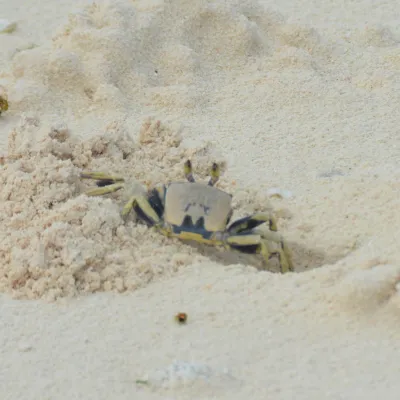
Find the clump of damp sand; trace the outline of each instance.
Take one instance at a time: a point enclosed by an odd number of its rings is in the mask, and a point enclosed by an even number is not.
[[[34,117],[23,117],[18,125],[9,135],[8,156],[0,169],[1,198],[0,219],[2,227],[0,234],[0,291],[9,293],[18,298],[43,298],[49,300],[99,291],[118,291],[135,290],[154,280],[170,276],[183,267],[205,259],[208,255],[197,248],[174,239],[168,239],[137,221],[133,212],[125,222],[120,215],[124,195],[123,191],[102,197],[89,197],[83,194],[88,185],[80,180],[79,174],[84,170],[109,172],[129,178],[130,184],[141,191],[156,183],[183,179],[183,162],[189,158],[193,161],[196,177],[205,180],[212,162],[216,161],[221,164],[223,175],[217,186],[234,193],[234,207],[238,216],[259,210],[269,209],[267,195],[261,196],[248,190],[239,190],[224,175],[227,166],[209,144],[194,148],[188,148],[182,145],[182,132],[153,118],[144,119],[137,140],[131,139],[117,122],[110,123],[100,135],[82,141],[72,134],[66,125],[49,126]]]

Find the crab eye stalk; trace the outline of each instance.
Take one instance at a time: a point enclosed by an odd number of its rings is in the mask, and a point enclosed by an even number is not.
[[[209,186],[214,186],[218,180],[220,176],[220,168],[218,164],[217,163],[213,163],[211,168],[210,175],[210,179],[208,183]]]
[[[187,160],[184,165],[184,171],[186,179],[190,182],[195,182],[195,180],[192,173],[192,165],[190,160]]]

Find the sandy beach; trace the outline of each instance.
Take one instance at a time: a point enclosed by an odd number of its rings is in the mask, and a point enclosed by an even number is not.
[[[7,99],[10,107],[0,115],[0,400],[255,399],[329,399],[398,400],[400,391],[400,112],[400,4],[394,0],[379,2],[361,0],[352,3],[304,0],[274,2],[267,0],[194,0],[42,1],[0,1],[0,27],[16,22],[16,28],[0,34],[0,96]],[[233,195],[234,219],[258,212],[273,212],[280,232],[290,249],[295,271],[281,275],[275,261],[266,266],[260,257],[167,238],[139,222],[133,212],[124,220],[120,213],[125,199],[154,185],[184,179],[183,164],[192,159],[195,178],[206,183],[212,162],[220,163],[222,172],[217,186]],[[126,177],[126,189],[101,197],[85,196],[91,184],[80,179],[81,171],[101,171]],[[179,311],[188,314],[187,324],[180,324],[173,318]]]

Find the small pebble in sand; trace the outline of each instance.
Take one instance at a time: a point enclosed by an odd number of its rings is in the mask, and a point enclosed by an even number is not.
[[[180,324],[185,324],[187,321],[187,315],[188,314],[180,312],[182,313],[178,313],[175,317],[175,320]]]

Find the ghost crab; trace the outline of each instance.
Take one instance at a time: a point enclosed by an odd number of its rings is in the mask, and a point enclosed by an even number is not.
[[[215,187],[220,175],[220,166],[215,163],[211,166],[209,183],[196,183],[192,173],[192,165],[189,159],[184,165],[184,171],[187,181],[179,182],[172,182],[166,185],[161,184],[149,189],[145,195],[132,195],[123,207],[122,216],[126,217],[133,209],[139,219],[168,237],[176,237],[182,240],[191,240],[213,246],[222,246],[240,251],[244,253],[260,253],[267,264],[272,256],[278,256],[281,272],[294,271],[289,252],[284,241],[277,231],[277,225],[274,217],[268,213],[258,213],[236,220],[229,224],[233,211],[231,207],[232,195]],[[85,192],[90,196],[97,196],[112,193],[124,188],[124,178],[99,172],[82,172],[81,179],[95,179],[98,187]],[[255,229],[260,225],[267,222],[270,230]],[[275,248],[271,249],[272,242]]]

